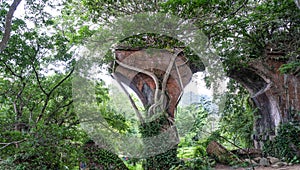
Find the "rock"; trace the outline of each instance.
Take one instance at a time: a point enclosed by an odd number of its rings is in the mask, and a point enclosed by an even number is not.
[[[283,167],[281,166],[286,166],[288,164],[285,162],[278,162],[274,164],[270,167],[276,168]]]
[[[213,158],[218,162],[225,164],[227,164],[234,161],[240,161],[236,158],[235,158],[234,154],[229,151],[223,146],[217,142],[215,141],[211,141],[208,145],[206,149],[208,155]]]
[[[252,165],[254,166],[258,166],[258,163],[252,160]]]
[[[269,160],[266,158],[261,158],[259,164],[261,166],[270,166]]]
[[[253,161],[260,162],[261,157],[257,157],[252,159],[255,160]]]
[[[276,163],[281,161],[277,158],[273,157],[267,157],[269,160],[271,164],[275,164]]]
[[[231,152],[236,155],[240,158],[244,159],[248,159],[248,157],[252,158],[256,157],[260,157],[261,155],[261,150],[252,148],[243,148],[245,149],[240,149],[232,150]]]
[[[248,159],[243,160],[248,163],[251,163],[251,161],[252,160]]]
[[[243,161],[253,165],[258,165],[256,161],[250,159],[246,159]]]
[[[279,168],[280,166],[276,164],[271,165],[272,168]]]
[[[288,166],[293,166],[293,163],[288,163]]]
[[[217,142],[215,141],[211,141],[208,145],[206,150],[209,155],[212,156],[219,156],[228,152],[227,149]]]
[[[247,168],[244,170],[253,170],[252,167],[251,168]]]

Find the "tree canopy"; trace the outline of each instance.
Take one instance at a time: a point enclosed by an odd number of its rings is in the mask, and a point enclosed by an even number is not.
[[[121,169],[126,167],[114,152],[116,150],[106,151],[98,148],[81,126],[74,104],[72,87],[74,87],[74,71],[78,52],[99,36],[109,35],[109,31],[122,31],[121,26],[129,23],[130,30],[134,30],[137,26],[143,28],[150,17],[157,15],[178,17],[183,24],[190,23],[202,32],[206,36],[205,43],[201,42],[209,52],[205,53],[208,57],[218,56],[226,74],[237,81],[230,80],[228,87],[227,96],[217,132],[209,132],[204,135],[203,129],[216,119],[201,103],[177,110],[180,120],[185,123],[189,122],[184,115],[190,113],[195,119],[191,132],[187,133],[179,145],[179,150],[189,146],[195,149],[192,155],[201,158],[201,164],[211,164],[203,148],[209,140],[216,140],[216,136],[222,137],[224,144],[232,144],[250,148],[253,144],[252,135],[262,138],[278,133],[276,127],[281,128],[275,141],[268,141],[266,152],[283,157],[288,154],[290,161],[296,151],[298,139],[283,133],[290,129],[297,134],[296,124],[278,125],[292,121],[296,121],[300,111],[299,102],[300,50],[300,3],[296,0],[264,0],[260,1],[248,0],[231,1],[213,0],[157,0],[153,1],[127,0],[118,1],[106,0],[63,0],[59,1],[45,0],[13,0],[9,1],[1,1],[0,18],[0,133],[0,169],[74,169],[86,163],[95,168],[117,167]],[[157,48],[186,57],[191,72],[205,71],[207,67],[192,48],[176,38],[151,32],[147,32],[123,38],[105,54],[98,66],[108,68],[109,73],[114,73],[118,64],[115,57],[116,47],[124,50]],[[162,118],[153,123],[136,125],[138,121],[128,120],[122,110],[132,110],[114,103],[108,88],[113,91],[112,85],[107,87],[100,78],[94,85],[96,100],[95,105],[114,132],[129,135],[139,135],[146,138],[153,135],[149,129],[156,130],[155,135],[167,126],[173,126],[173,120]],[[170,161],[155,166],[162,167],[181,166],[177,158],[177,148],[150,158],[144,166],[149,169],[153,168],[156,161],[165,158]],[[126,21],[117,25],[118,18],[136,16],[135,14],[143,14],[145,20],[133,25]],[[293,139],[292,149],[281,153],[282,146],[289,146],[282,140],[284,136]],[[25,6],[25,14],[19,18],[15,17],[21,4]],[[164,93],[167,80],[161,79],[161,88]],[[188,162],[186,168],[196,167],[197,163]],[[175,26],[172,21],[156,23],[168,25]],[[205,79],[208,87],[215,77]],[[118,96],[121,103],[129,96]],[[108,160],[101,161],[93,160],[93,156]],[[272,142],[277,145],[275,149],[270,148]],[[177,48],[183,49],[182,53],[176,53]],[[175,155],[176,159],[171,159],[171,155]],[[205,138],[206,142],[201,141],[201,137]],[[129,101],[123,104],[130,105]]]

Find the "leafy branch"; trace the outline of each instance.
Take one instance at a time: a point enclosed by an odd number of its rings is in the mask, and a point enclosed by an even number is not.
[[[0,143],[0,145],[5,145],[1,147],[0,150],[4,149],[9,146],[12,145],[16,145],[26,141],[27,140],[25,137],[25,139],[18,141],[11,142],[7,143]]]
[[[74,71],[74,68],[72,68],[70,72],[61,80],[47,93],[46,91],[45,95],[46,93],[46,98],[42,109],[37,119],[36,118],[36,123],[38,123],[42,118],[46,109],[51,96],[54,91],[66,80],[71,76]]]

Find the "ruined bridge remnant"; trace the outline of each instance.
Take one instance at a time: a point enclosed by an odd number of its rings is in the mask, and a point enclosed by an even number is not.
[[[173,52],[163,49],[116,49],[115,52],[117,66],[114,71],[114,76],[116,80],[129,86],[137,95],[143,103],[144,107],[148,109],[148,116],[154,115],[157,110],[167,113],[172,122],[174,119],[174,112],[182,94],[184,88],[190,81],[193,73],[192,72],[187,64],[187,60],[184,55],[180,50],[176,50]]]
[[[270,139],[276,135],[276,130],[280,124],[292,121],[300,121],[300,77],[299,73],[293,74],[280,74],[279,67],[287,61],[278,59],[285,54],[280,54],[267,50],[264,55],[264,59],[258,59],[249,63],[247,67],[234,69],[228,72],[229,77],[234,79],[244,86],[251,93],[251,98],[257,110],[255,114],[254,131],[253,139],[256,148],[261,148],[266,140]],[[149,51],[146,49],[116,49],[115,52],[117,62],[117,66],[114,73],[121,82],[128,85],[138,96],[141,100],[145,108],[151,108],[151,106],[155,106],[155,102],[159,103],[166,111],[171,119],[174,120],[174,112],[182,93],[183,87],[187,85],[191,78],[192,74],[201,70],[192,68],[193,63],[189,63],[182,52],[177,54],[168,77],[163,89],[163,81],[172,60],[173,53],[167,50]],[[164,102],[160,104],[155,97],[156,95],[164,98]],[[122,67],[127,65],[141,69],[140,71],[130,67]],[[157,88],[159,89],[158,94],[155,94]],[[164,95],[160,95],[163,90]]]
[[[238,71],[234,70],[229,73],[229,77],[233,78],[243,85],[250,92],[253,103],[258,110],[255,114],[254,130],[254,134],[253,136],[255,147],[262,149],[263,145],[266,140],[271,139],[276,135],[276,130],[281,123],[286,123],[292,121],[300,122],[300,77],[299,73],[293,74],[280,74],[279,68],[287,62],[279,58],[286,54],[275,52],[267,48],[264,55],[264,58],[250,62],[247,67],[238,69]]]
[[[140,132],[143,138],[143,152],[147,158],[145,168],[150,170],[159,169],[170,169],[174,163],[178,162],[177,153],[177,146],[179,142],[178,132],[174,123],[174,113],[183,92],[184,87],[190,82],[193,73],[190,68],[188,61],[181,49],[175,49],[171,51],[164,49],[117,49],[115,52],[115,66],[112,74],[115,79],[127,94],[132,105],[140,122]],[[147,112],[145,114],[141,114],[131,97],[122,84],[128,85],[138,96]],[[159,164],[159,167],[158,167],[154,164]]]

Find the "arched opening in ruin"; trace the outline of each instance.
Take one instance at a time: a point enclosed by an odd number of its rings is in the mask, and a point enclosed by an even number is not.
[[[283,63],[270,54],[268,54],[266,59],[259,63],[254,61],[249,63],[248,67],[243,67],[235,68],[228,72],[228,77],[235,80],[246,88],[250,93],[253,104],[258,110],[254,116],[256,117],[253,128],[254,132],[253,139],[256,148],[262,148],[263,144],[266,140],[271,139],[276,135],[276,128],[282,123],[290,121],[299,120],[299,115],[295,113],[300,111],[300,81],[298,75],[289,75],[281,74],[278,70]],[[157,87],[162,90],[162,84],[157,85],[150,74],[151,73],[158,77],[160,84],[163,80],[163,75],[165,75],[172,57],[169,57],[168,62],[162,60],[166,58],[166,55],[172,56],[167,50],[158,55],[153,53],[149,58],[149,54],[145,54],[145,50],[141,49],[117,49],[115,52],[117,60],[121,62],[125,61],[127,57],[127,64],[131,62],[131,66],[139,66],[149,72],[147,73],[139,72],[139,70],[133,70],[130,68],[118,67],[121,69],[114,71],[120,81],[128,85],[139,97],[145,107],[151,107],[151,106],[155,100],[155,90]],[[174,112],[182,93],[183,87],[187,85],[191,78],[193,73],[200,71],[194,68],[193,63],[189,63],[179,70],[173,69],[174,74],[170,73],[169,77],[165,83],[165,90],[168,95],[166,98],[169,102],[163,104],[167,109],[171,119],[173,122],[174,116]],[[177,62],[186,62],[183,53],[178,53],[178,58],[182,59]],[[182,73],[181,82],[178,79],[178,73]],[[123,66],[118,63],[118,66]]]

